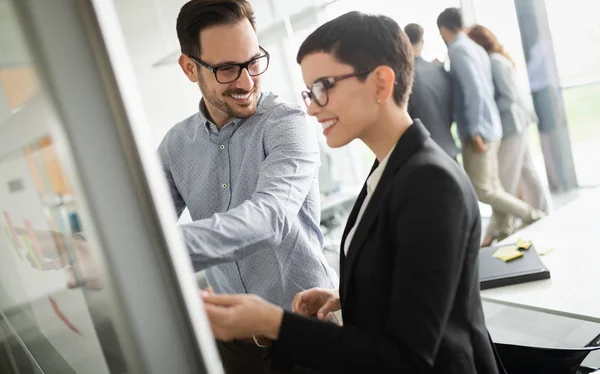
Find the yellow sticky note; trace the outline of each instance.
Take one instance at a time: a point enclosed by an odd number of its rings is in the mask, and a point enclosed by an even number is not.
[[[518,247],[515,245],[511,245],[509,246],[505,246],[498,248],[498,249],[493,255],[494,258],[497,258],[506,262],[520,257],[523,256],[523,252],[519,251]]]
[[[539,248],[535,247],[537,248],[537,253],[541,256],[543,256],[549,253],[555,249],[551,247],[543,248]]]
[[[532,243],[531,241],[522,239],[523,238],[519,238],[516,245],[517,245],[517,247],[524,250],[528,250],[531,247]]]

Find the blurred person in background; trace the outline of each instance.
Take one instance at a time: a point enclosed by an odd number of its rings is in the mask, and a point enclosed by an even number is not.
[[[571,141],[561,137],[560,127],[566,123],[565,112],[554,108],[564,107],[561,91],[561,86],[557,70],[548,67],[546,62],[554,60],[552,41],[548,39],[545,33],[539,33],[538,40],[528,49],[527,72],[529,84],[537,116],[539,120],[538,126],[540,142],[549,186],[552,191],[561,191],[563,187],[568,185],[565,174],[564,160],[561,159],[561,152],[557,152],[553,149],[559,144]]]
[[[530,224],[545,216],[545,213],[520,200],[503,189],[499,176],[498,153],[502,136],[502,125],[499,112],[494,97],[494,86],[490,58],[485,50],[466,35],[461,12],[459,8],[447,8],[438,17],[437,22],[440,33],[448,48],[454,96],[454,110],[459,134],[463,147],[463,165],[473,184],[481,202],[491,205],[499,239],[511,235],[514,231],[511,215],[520,218],[524,224]]]
[[[504,189],[515,196],[522,195],[522,200],[538,210],[548,213],[549,206],[546,192],[533,164],[527,139],[527,130],[529,125],[537,122],[537,118],[534,112],[528,107],[527,100],[523,93],[519,88],[515,63],[503,46],[498,41],[496,36],[487,28],[481,25],[475,25],[470,27],[467,33],[470,38],[486,50],[490,56],[495,93],[495,98],[502,122],[503,136],[498,154],[498,159],[500,180]],[[490,245],[499,234],[495,221],[492,219],[487,229],[482,246]]]
[[[405,26],[404,30],[411,43],[414,56],[414,80],[412,92],[408,104],[408,112],[412,119],[420,119],[430,133],[433,140],[451,157],[455,160],[459,152],[451,132],[451,128],[453,121],[452,90],[450,77],[441,64],[427,61],[421,56],[424,45],[424,28],[414,22]]]

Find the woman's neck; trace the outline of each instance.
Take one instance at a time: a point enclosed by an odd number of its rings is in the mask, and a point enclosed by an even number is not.
[[[383,109],[381,115],[360,138],[372,151],[380,163],[393,148],[406,130],[413,122],[406,110],[398,107],[394,104],[393,108]]]

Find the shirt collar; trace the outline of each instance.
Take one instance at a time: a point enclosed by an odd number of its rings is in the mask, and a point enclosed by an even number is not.
[[[463,31],[461,31],[457,33],[457,35],[453,41],[449,43],[449,47],[458,41],[459,41],[463,39],[468,38],[467,34]]]
[[[379,182],[382,176],[390,157],[396,146],[395,144],[389,152],[367,179],[367,192],[370,196],[373,193]]]
[[[212,133],[216,134],[219,132],[217,126],[213,122],[209,120],[206,114],[207,109],[203,97],[199,103],[198,120],[200,124],[202,124],[209,135]],[[263,100],[265,96],[261,91],[259,98],[257,110],[255,114],[263,112]],[[226,126],[231,125],[235,127],[242,123],[246,119],[234,118],[231,122],[225,125]]]

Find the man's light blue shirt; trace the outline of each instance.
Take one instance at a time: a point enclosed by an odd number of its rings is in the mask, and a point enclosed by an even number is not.
[[[486,51],[467,36],[464,32],[460,32],[450,44],[448,50],[450,61],[450,73],[453,81],[454,103],[455,107],[454,111],[459,135],[462,141],[472,139],[478,134],[486,141],[499,141],[502,137],[502,126],[494,95],[494,89],[490,59]]]
[[[308,121],[305,113],[297,106],[285,103],[270,93],[262,93],[256,113],[247,119],[236,119],[219,130],[203,113],[203,102],[199,112],[174,126],[166,135],[159,147],[159,152],[178,216],[187,207],[194,222],[180,225],[195,270],[206,269],[207,280],[217,293],[247,293],[256,294],[277,305],[290,310],[293,297],[300,291],[314,287],[336,288],[339,280],[322,253],[323,237],[319,227],[320,217],[320,203],[317,177],[320,161],[318,145],[314,126]]]

